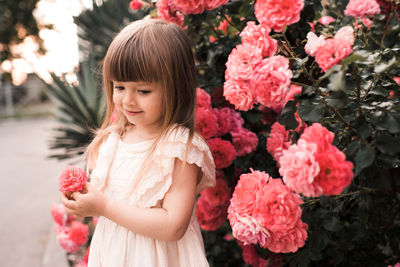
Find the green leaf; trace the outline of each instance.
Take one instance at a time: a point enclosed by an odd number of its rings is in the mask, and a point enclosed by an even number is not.
[[[386,71],[392,67],[392,66],[397,64],[396,57],[393,57],[392,59],[387,62],[381,63],[375,66],[374,71],[376,73],[380,73]]]
[[[348,98],[346,94],[343,90],[337,90],[339,91],[335,91],[331,92],[330,96],[326,99],[327,105],[333,108],[342,108],[347,104],[347,100]]]
[[[369,137],[370,136],[371,136],[373,130],[372,129],[368,124],[365,124],[361,125],[358,129],[357,127],[357,132],[358,132],[361,138],[365,139]]]
[[[400,137],[394,137],[386,133],[379,133],[376,138],[376,145],[379,150],[383,153],[394,156],[395,155],[399,153],[400,153]]]
[[[356,176],[364,169],[369,166],[373,163],[375,157],[375,153],[373,148],[369,145],[367,145],[358,150],[358,151],[355,157],[355,174]]]
[[[295,118],[296,107],[296,103],[293,101],[289,101],[285,106],[278,118],[278,122],[283,125],[284,125],[286,129],[296,129],[298,125],[297,121]]]
[[[327,230],[331,232],[337,232],[342,226],[339,219],[333,214],[329,214],[329,215],[325,217],[323,227]]]
[[[342,70],[339,71],[329,76],[329,81],[328,88],[332,90],[333,91],[343,90],[345,87],[345,72]]]
[[[344,65],[357,61],[364,60],[368,57],[370,53],[368,51],[364,50],[360,50],[356,51],[349,56],[342,60],[341,63]]]
[[[306,100],[302,100],[300,104],[298,109],[300,117],[304,120],[312,122],[317,122],[321,120],[323,118],[324,114],[325,108],[323,104],[317,102],[317,103],[313,102],[312,99],[304,99]]]

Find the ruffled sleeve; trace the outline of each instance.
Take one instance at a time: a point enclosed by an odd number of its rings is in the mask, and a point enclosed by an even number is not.
[[[190,164],[196,164],[202,170],[201,178],[196,188],[196,194],[200,193],[205,188],[215,186],[215,166],[213,158],[208,146],[204,140],[199,135],[195,134],[193,138],[192,143],[186,155],[185,156],[189,130],[183,127],[176,127],[174,130],[170,131],[157,147],[154,153],[151,167],[146,175],[141,180],[139,184],[135,199],[136,205],[143,207],[152,207],[156,205],[159,200],[163,199],[166,193],[169,189],[172,183],[172,174],[174,167],[175,159],[177,158]]]
[[[104,188],[110,167],[115,155],[119,138],[119,135],[113,132],[107,138],[100,146],[96,163],[95,167],[90,175],[91,179],[91,183],[95,185],[98,189],[102,190]]]

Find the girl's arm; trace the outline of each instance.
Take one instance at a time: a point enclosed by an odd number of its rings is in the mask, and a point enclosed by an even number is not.
[[[61,197],[68,213],[79,217],[94,216],[103,216],[128,229],[136,233],[154,238],[154,239],[170,241],[178,240],[182,238],[189,224],[195,201],[197,179],[199,172],[199,167],[193,164],[184,164],[181,160],[175,159],[175,167],[172,176],[172,183],[170,188],[163,200],[162,208],[140,208],[128,205],[122,202],[111,200],[89,183],[87,187],[88,191],[85,195],[77,192],[72,195],[75,200],[68,200],[65,196]]]

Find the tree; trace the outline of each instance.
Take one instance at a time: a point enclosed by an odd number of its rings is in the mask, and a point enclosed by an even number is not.
[[[39,0],[0,0],[0,45],[0,62],[20,57],[20,56],[11,52],[11,47],[20,43],[27,37],[30,36],[39,44],[39,52],[44,53],[45,51],[43,47],[43,41],[39,36],[39,29],[36,21],[32,13],[35,8],[37,3]]]

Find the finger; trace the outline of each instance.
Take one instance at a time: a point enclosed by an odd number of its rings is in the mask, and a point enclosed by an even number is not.
[[[70,209],[74,209],[76,204],[74,200],[70,200],[66,198],[64,198],[63,197],[62,202],[66,208]]]
[[[72,198],[76,201],[80,198],[81,194],[80,192],[73,192],[71,195]]]
[[[67,215],[76,217],[76,214],[74,210],[67,208],[65,208],[65,212]]]

